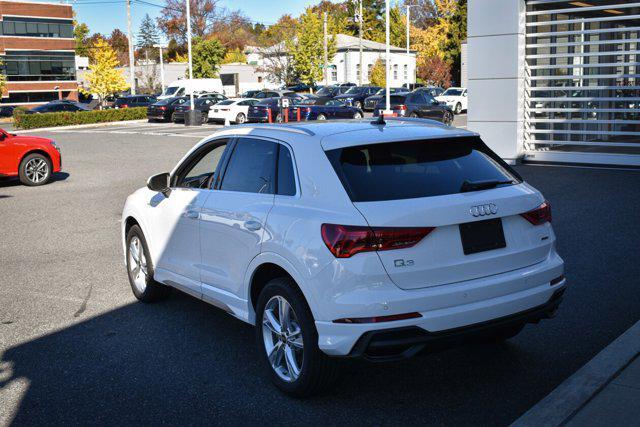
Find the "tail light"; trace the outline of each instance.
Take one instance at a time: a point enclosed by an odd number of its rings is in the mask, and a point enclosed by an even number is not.
[[[380,251],[412,247],[420,241],[434,229],[433,227],[420,227],[410,228],[354,226],[350,226],[331,224],[323,224],[321,228],[321,232],[324,243],[331,252],[337,258],[348,258],[360,252]]]
[[[407,106],[405,105],[398,105],[393,107],[393,110],[398,110],[405,111],[407,110]]]
[[[300,107],[300,112],[306,114],[310,112],[312,110],[308,107]]]
[[[128,105],[127,104],[123,104],[118,108],[128,108]]]
[[[159,109],[164,111],[165,109],[166,111],[166,107],[165,106],[162,106],[158,107]]]
[[[541,204],[541,205],[534,209],[530,211],[521,214],[521,216],[534,225],[541,225],[547,222],[551,222],[552,217],[551,212],[551,205],[546,201]]]

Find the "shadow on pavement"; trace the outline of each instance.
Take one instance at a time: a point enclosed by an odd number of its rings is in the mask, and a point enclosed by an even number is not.
[[[0,178],[0,188],[7,187],[13,187],[22,185],[17,177],[12,177],[10,178]],[[56,182],[65,180],[71,175],[66,172],[58,172],[54,173],[49,183],[44,185],[50,185]]]

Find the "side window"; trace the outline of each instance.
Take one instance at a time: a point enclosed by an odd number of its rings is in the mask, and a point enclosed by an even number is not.
[[[424,98],[425,98],[424,102],[429,105],[431,105],[435,104],[435,99],[430,95],[425,95]]]
[[[290,150],[281,144],[278,144],[279,153],[278,158],[278,171],[277,194],[282,195],[292,196],[296,194],[295,178],[292,160]]]
[[[232,154],[224,175],[221,186],[221,190],[268,194],[273,194],[275,185],[275,165],[277,144],[273,142],[258,139],[246,138],[239,138]]]
[[[212,145],[209,149],[205,149],[204,153],[201,152],[195,155],[195,158],[188,164],[184,170],[179,172],[175,186],[181,188],[198,188],[202,189],[209,188],[212,177],[221,159],[227,145],[226,141]]]

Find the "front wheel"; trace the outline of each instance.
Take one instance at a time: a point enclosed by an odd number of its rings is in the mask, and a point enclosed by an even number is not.
[[[50,159],[43,155],[44,154],[34,153],[26,156],[21,162],[19,168],[19,178],[21,183],[28,186],[37,186],[46,184],[51,179],[52,173],[52,165]]]
[[[356,119],[360,119],[364,116],[359,112],[355,112],[353,118]]]
[[[450,111],[445,111],[443,117],[443,123],[448,126],[451,126],[453,122],[453,113]]]
[[[275,122],[278,123],[283,123],[284,121],[283,116],[280,114],[278,114],[275,119]]]
[[[126,243],[126,263],[129,281],[134,295],[139,301],[146,302],[153,302],[164,298],[170,293],[170,287],[157,282],[153,278],[153,267],[146,240],[139,226],[135,225],[127,232]]]
[[[318,114],[317,119],[317,120],[322,121],[323,121],[327,120],[326,116],[323,114]]]
[[[454,112],[457,116],[458,113],[459,115],[462,110],[462,108],[461,103],[457,103],[455,107]]]
[[[290,395],[300,397],[315,394],[334,384],[338,376],[338,366],[336,361],[325,354],[318,348],[318,336],[312,314],[301,292],[290,278],[282,277],[270,280],[259,295],[256,313],[256,340],[265,366],[269,371],[272,382],[281,390]]]
[[[409,117],[412,118],[418,118],[418,117],[417,113],[413,112],[412,112]]]
[[[246,121],[246,115],[245,117],[244,113],[238,113],[238,114],[236,117],[235,122],[238,124],[244,124]]]

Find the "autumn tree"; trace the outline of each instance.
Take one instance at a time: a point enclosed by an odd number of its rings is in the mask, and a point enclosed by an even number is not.
[[[228,12],[221,14],[220,19],[216,20],[210,36],[216,38],[224,46],[228,49],[243,49],[248,45],[253,45],[255,42],[255,37],[253,31],[254,28],[249,18],[239,11]]]
[[[379,42],[385,42],[385,0],[363,0],[363,38]],[[352,35],[357,36],[359,32],[359,21],[355,19],[359,12],[359,0],[347,0],[346,4],[348,16],[352,18],[347,28],[347,32]]]
[[[449,87],[451,84],[451,76],[450,65],[443,59],[435,55],[434,57],[428,58],[420,63],[417,70],[417,75],[425,82],[429,84],[444,87]]]
[[[165,5],[157,19],[158,25],[164,34],[182,44],[186,44],[186,35],[187,31],[186,18],[186,4],[185,0],[165,0]],[[218,0],[190,0],[191,24],[192,36],[204,38],[214,26],[217,15],[219,11],[217,6]]]
[[[285,40],[285,45],[291,56],[292,61],[300,82],[311,85],[323,78],[324,48],[323,49],[324,41],[323,22],[319,15],[313,12],[311,8],[307,8],[305,12],[299,19],[299,23],[295,38]],[[336,50],[336,41],[335,36],[329,36],[327,42],[327,47],[328,59],[331,60],[335,54]]]
[[[295,38],[298,26],[298,21],[289,15],[284,15],[275,23],[262,32],[258,39],[258,52],[262,58],[262,63],[258,70],[267,74],[267,79],[274,83],[294,84],[298,78],[290,53],[285,45],[284,40],[290,40]]]
[[[4,64],[4,60],[0,59],[0,71],[1,69],[0,76],[0,96],[4,95],[6,85],[7,81],[6,72]]]
[[[225,54],[225,50],[218,40],[214,39],[203,40],[201,39],[195,39],[192,54],[193,78],[213,78],[218,77],[218,70]]]
[[[107,41],[111,48],[115,51],[118,62],[122,65],[129,65],[129,47],[128,38],[126,34],[117,28],[112,31]]]
[[[372,67],[369,79],[370,82],[373,86],[386,87],[386,69],[384,60],[382,58],[378,58]]]
[[[86,95],[94,94],[98,97],[101,107],[106,97],[125,90],[129,88],[121,69],[115,69],[119,65],[116,53],[112,47],[103,39],[98,39],[94,45],[89,70],[85,75],[86,87],[79,89]]]
[[[225,55],[222,62],[223,64],[234,63],[246,63],[247,61],[246,55],[238,48],[228,50]]]

